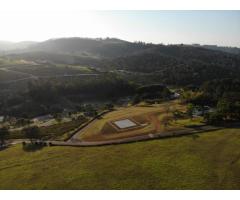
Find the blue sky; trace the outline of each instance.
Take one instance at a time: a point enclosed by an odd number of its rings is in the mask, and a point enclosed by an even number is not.
[[[0,21],[1,27],[0,36],[0,40],[17,41],[29,40],[42,41],[50,38],[67,37],[115,37],[131,41],[141,41],[157,43],[172,44],[181,43],[190,44],[194,43],[207,44],[215,44],[225,46],[235,46],[240,47],[240,11],[68,11],[22,12],[10,12],[0,13]]]
[[[213,44],[232,46],[240,46],[240,11],[114,11],[110,12],[104,13],[99,13],[100,16],[104,16],[109,25],[115,27],[115,34],[119,37],[130,40],[140,40],[157,43],[190,43]]]

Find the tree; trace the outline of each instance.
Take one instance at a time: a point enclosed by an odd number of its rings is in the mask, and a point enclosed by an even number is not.
[[[172,120],[172,116],[170,115],[164,115],[161,121],[163,124],[165,128],[169,125],[170,125],[170,121]]]
[[[9,134],[9,132],[7,128],[5,127],[1,128],[0,129],[0,147],[4,145],[5,144],[5,140],[6,140]]]
[[[62,115],[59,113],[57,113],[53,115],[56,121],[59,123],[62,121]]]
[[[95,107],[91,104],[87,104],[85,107],[85,110],[84,115],[91,117],[94,117],[98,115],[98,113]]]
[[[20,118],[22,119],[18,119],[16,123],[16,125],[21,126],[29,125],[31,122],[29,119]]]
[[[171,95],[172,94],[168,88],[166,86],[166,89],[165,87],[161,93],[161,96],[166,99],[167,97],[168,99]]]
[[[178,121],[176,120],[182,117],[182,112],[178,110],[173,111],[172,113],[174,120],[174,121]]]
[[[113,110],[114,106],[112,103],[107,103],[105,106],[106,109],[109,110]]]
[[[33,127],[28,127],[23,129],[22,131],[26,138],[28,138],[31,142],[32,144],[33,142],[33,141],[40,138],[40,131],[38,127],[36,126],[31,126]]]
[[[221,124],[219,123],[223,122],[223,115],[217,111],[216,112],[210,113],[205,114],[204,117],[205,120],[207,124],[211,124],[216,125]]]
[[[190,104],[187,105],[187,114],[192,120],[194,108],[194,105],[190,103]]]
[[[133,99],[133,100],[132,104],[135,105],[141,102],[142,98],[138,95],[135,95]]]
[[[217,104],[217,111],[227,118],[233,111],[232,109],[231,102],[226,99],[220,99]]]
[[[165,111],[168,115],[169,114],[171,109],[169,104],[166,104],[165,107]]]

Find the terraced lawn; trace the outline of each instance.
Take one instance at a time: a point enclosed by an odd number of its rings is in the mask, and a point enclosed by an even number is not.
[[[33,152],[27,152],[23,150],[21,145],[14,146],[0,152],[0,189],[240,189],[240,129],[226,129],[219,131],[204,133],[200,135],[196,135],[173,138],[128,144],[99,147],[46,147],[40,150]]]

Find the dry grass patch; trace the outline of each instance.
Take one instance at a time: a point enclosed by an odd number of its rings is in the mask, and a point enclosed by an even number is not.
[[[79,139],[86,141],[108,140],[115,139],[123,138],[140,135],[147,134],[152,134],[175,129],[176,127],[169,123],[166,127],[166,124],[163,124],[163,120],[164,116],[169,115],[169,120],[173,120],[173,115],[170,113],[176,110],[185,111],[185,106],[180,104],[176,99],[175,101],[171,101],[164,103],[145,106],[139,106],[121,107],[114,111],[106,114],[102,118],[95,121],[89,126],[80,132],[80,136]],[[114,124],[114,122],[123,119],[128,119],[136,122],[137,126],[135,126],[123,129],[117,128]]]

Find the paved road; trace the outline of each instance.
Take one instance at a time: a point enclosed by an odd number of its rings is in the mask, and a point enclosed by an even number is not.
[[[200,133],[217,130],[221,129],[221,127],[217,127],[206,125],[205,126],[201,126],[194,128],[190,128],[183,130],[174,131],[164,132],[153,134],[142,135],[136,136],[120,139],[111,140],[101,141],[89,141],[91,142],[84,141],[80,141],[75,138],[76,139],[71,139],[65,142],[57,141],[48,141],[52,143],[52,145],[61,146],[80,146],[84,147],[91,146],[99,146],[115,144],[119,144],[135,142],[149,140],[161,138],[174,137],[180,136],[193,134],[196,133]]]
[[[18,81],[23,81],[33,79],[37,80],[38,79],[45,79],[54,78],[69,77],[73,77],[90,76],[98,76],[101,74],[93,73],[87,73],[71,74],[64,74],[48,76],[49,75],[43,76],[38,76],[31,74],[17,71],[11,70],[4,68],[0,68],[0,70],[5,71],[12,72],[24,75],[27,75],[27,77],[23,78],[17,79],[6,81],[0,82],[6,84],[20,82]]]
[[[19,144],[25,141],[26,142],[30,141],[27,139],[10,139],[9,141],[8,139],[6,143],[9,144],[14,145]]]
[[[3,67],[2,65],[0,68],[1,71],[10,72],[23,75],[27,77],[12,80],[0,82],[1,83],[7,84],[12,83],[16,83],[16,82],[28,80],[33,79],[44,79],[55,78],[68,77],[72,77],[89,76],[98,76],[101,74],[95,73],[88,73],[68,74],[50,75],[40,75],[42,76],[31,74],[32,73],[23,72],[16,70],[14,70],[10,69],[16,66],[6,65],[8,66]]]
[[[88,141],[90,142],[85,141],[81,141],[76,139],[78,135],[75,138],[74,136],[67,141],[61,141],[49,140],[45,142],[50,143],[52,144],[50,145],[57,146],[76,146],[83,147],[96,146],[100,146],[116,144],[132,143],[133,142],[143,141],[157,139],[171,137],[175,137],[193,134],[200,133],[222,129],[221,127],[216,127],[208,125],[203,125],[205,126],[201,126],[194,128],[190,128],[183,130],[164,132],[153,134],[142,135],[125,138],[112,140],[100,141]],[[27,139],[18,139],[14,140],[10,140],[6,143],[14,145],[20,143],[24,142],[22,141],[29,142],[29,140]],[[93,122],[96,120],[92,121]]]
[[[86,129],[93,123],[98,120],[97,118],[95,119],[89,123],[88,124],[88,125],[78,131],[77,130],[77,134],[76,132],[68,141],[67,139],[67,142],[72,143],[77,142],[75,141],[79,142],[79,137],[82,132]]]
[[[33,79],[38,79],[38,77],[32,74],[18,71],[12,70],[8,68],[0,68],[1,71],[10,72],[23,75],[26,77],[17,79],[12,80],[0,82],[5,84],[12,83],[13,83],[26,80]]]
[[[225,127],[217,127],[209,125],[203,125],[201,126],[189,128],[182,130],[171,131],[167,132],[163,132],[154,134],[150,134],[137,136],[127,138],[111,140],[103,141],[91,141],[93,142],[81,141],[77,140],[74,136],[70,139],[67,141],[56,141],[52,140],[44,141],[46,142],[56,146],[75,146],[84,147],[99,146],[117,144],[131,143],[134,142],[150,140],[164,138],[181,136],[194,134],[199,133],[203,133],[222,129]],[[29,143],[29,139],[18,139],[16,140],[10,140],[9,139],[8,144],[18,144],[24,141]],[[229,124],[229,127],[240,127],[240,123],[232,123],[234,124]],[[94,122],[95,120],[91,121]],[[79,134],[79,132],[76,133]]]
[[[83,141],[79,140],[79,137],[82,132],[83,131],[88,128],[91,124],[98,120],[97,118],[88,123],[87,125],[75,133],[69,140],[65,141],[60,141],[50,140],[46,141],[46,142],[56,146],[79,146],[83,147],[92,146],[99,146],[115,144],[119,144],[135,142],[149,140],[162,138],[173,137],[188,135],[196,133],[200,133],[217,130],[222,129],[222,127],[217,127],[209,125],[204,125],[195,127],[187,128],[183,129],[185,130],[180,130],[164,132],[159,133],[142,135],[125,138],[119,139],[100,141]],[[18,144],[24,141],[29,143],[29,139],[18,139],[16,140],[10,140],[9,139],[8,144]],[[102,113],[101,116],[105,114],[106,113]]]

